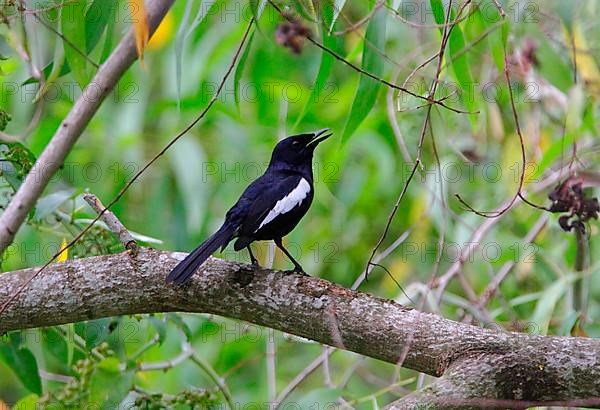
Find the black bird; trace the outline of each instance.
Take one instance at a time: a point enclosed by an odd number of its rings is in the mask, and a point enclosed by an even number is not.
[[[279,142],[274,149],[267,169],[264,174],[251,183],[245,190],[234,206],[227,212],[223,226],[193,251],[168,274],[166,281],[178,284],[185,283],[205,261],[209,256],[219,248],[224,249],[232,239],[237,238],[234,244],[234,250],[238,251],[246,247],[253,264],[259,264],[250,247],[251,243],[258,240],[274,240],[276,246],[280,248],[293,263],[295,272],[304,273],[303,269],[284,247],[281,239],[292,231],[309,209],[314,195],[312,162],[314,150],[318,144],[332,135],[327,128],[315,132],[291,136]]]

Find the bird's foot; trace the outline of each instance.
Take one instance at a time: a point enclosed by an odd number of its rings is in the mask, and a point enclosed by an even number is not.
[[[302,276],[310,276],[310,275],[306,273],[302,267],[298,265],[297,267],[296,265],[293,269],[284,271],[283,272],[285,275],[298,274]]]

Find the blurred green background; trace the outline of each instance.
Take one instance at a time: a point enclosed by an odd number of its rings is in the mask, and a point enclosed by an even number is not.
[[[506,58],[527,157],[524,187],[530,200],[549,206],[547,194],[570,175],[568,166],[596,173],[600,51],[591,39],[600,37],[599,4],[593,1],[503,1],[504,20],[491,0],[467,4],[452,32],[442,65],[437,97],[453,108],[478,114],[463,114],[433,106],[418,168],[378,253],[388,250],[380,261],[390,274],[377,267],[358,289],[468,323],[539,334],[600,336],[600,284],[596,259],[582,272],[574,271],[575,236],[560,229],[557,216],[519,203],[499,218],[487,219],[466,210],[453,195],[457,193],[478,211],[498,209],[516,193],[522,168],[520,147],[504,71]],[[304,39],[299,54],[277,42],[277,29],[286,21],[267,3],[234,72],[209,114],[139,178],[112,210],[144,245],[188,252],[219,226],[225,213],[248,183],[265,170],[273,145],[286,135],[330,127],[335,136],[318,148],[315,160],[315,200],[307,216],[285,241],[309,273],[350,288],[360,276],[411,171],[426,115],[423,101],[369,79]],[[235,405],[239,408],[267,408],[267,402],[279,401],[302,408],[378,408],[428,383],[431,377],[256,326],[212,316],[183,314],[112,318],[4,335],[0,346],[0,399],[21,408],[60,403],[66,408],[79,408],[89,403],[108,409],[135,404],[141,408]],[[136,63],[123,77],[92,120],[1,261],[3,271],[42,265],[96,216],[80,197],[88,189],[107,204],[129,179],[206,106],[229,65],[250,18],[257,13],[254,3],[177,1],[146,50],[143,64]],[[50,0],[26,4],[32,12],[20,15],[12,4],[0,6],[6,21],[0,27],[1,109],[12,117],[2,132],[2,206],[9,202],[33,159],[41,153],[93,74],[132,24],[126,0],[76,1],[64,4]],[[358,67],[425,96],[436,74],[437,58],[421,69],[420,65],[439,51],[443,18],[447,5],[439,0],[404,2],[299,1],[279,4],[319,41]],[[68,259],[122,251],[122,246],[101,226],[96,226],[68,254]],[[50,62],[78,67],[65,75],[48,69],[45,90],[29,77]],[[482,306],[476,304],[499,273],[507,273],[497,290]],[[452,278],[444,292],[436,287],[457,262],[462,282]],[[597,254],[597,223],[587,223],[591,255]],[[262,264],[268,261],[269,243],[254,246]],[[227,249],[220,257],[248,262],[247,255]],[[277,251],[273,267],[287,270],[289,262]],[[310,373],[306,367],[322,355],[329,357]],[[583,279],[585,293],[580,301],[573,287]],[[453,17],[464,2],[454,2]],[[460,258],[475,241],[475,251]],[[77,54],[71,49],[79,45],[87,51]],[[91,10],[107,16],[105,24]],[[305,375],[297,386],[292,381],[300,374]]]

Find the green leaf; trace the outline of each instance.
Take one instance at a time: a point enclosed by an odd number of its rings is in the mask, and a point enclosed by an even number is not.
[[[190,341],[192,337],[192,333],[190,328],[189,327],[185,322],[180,315],[181,314],[173,313],[167,313],[167,320],[171,321],[177,327],[182,331],[188,342],[189,341]]]
[[[115,319],[107,318],[100,318],[102,319],[91,320],[85,323],[85,329],[84,338],[86,342],[86,348],[91,349],[97,346],[106,340],[109,336],[111,332],[111,325]]]
[[[100,405],[105,403],[114,405],[121,402],[128,393],[132,385],[134,377],[134,372],[132,368],[121,372],[119,368],[120,363],[118,359],[113,357],[109,357],[100,362],[92,374],[90,381],[90,397],[89,402],[94,404],[100,408]]]
[[[243,73],[244,67],[248,58],[254,36],[254,31],[252,31],[242,54],[236,68],[234,75],[234,93],[235,103],[239,112],[239,100],[240,102],[239,93],[239,84]]]
[[[61,21],[62,35],[69,41],[63,41],[66,60],[71,68],[75,79],[83,90],[89,81],[90,76],[87,70],[86,45],[86,34],[84,13],[85,11],[85,1],[81,0],[73,0],[75,1],[65,3],[61,11]]]
[[[42,341],[43,351],[48,353],[56,358],[59,362],[67,364],[68,360],[68,349],[67,342],[61,333],[55,327],[50,327],[42,330]]]
[[[29,349],[24,347],[18,347],[12,342],[7,342],[0,344],[0,357],[7,366],[12,369],[22,383],[29,391],[38,395],[38,396],[42,394],[41,380],[38,369],[37,363],[35,357]]]
[[[21,399],[12,406],[12,410],[39,409],[38,404],[39,396],[35,394],[29,394]]]
[[[378,53],[379,50],[383,51],[385,46],[386,26],[386,17],[385,8],[382,7],[377,10],[372,17],[369,23],[366,31],[362,62],[362,68],[377,77],[381,77],[384,66],[383,58]],[[350,114],[346,122],[342,136],[342,143],[346,143],[374,106],[380,86],[379,81],[361,74],[357,91],[353,103]]]
[[[565,292],[569,284],[572,280],[567,277],[561,277],[542,293],[542,294],[536,305],[532,318],[532,322],[537,328],[540,335],[547,335],[551,318],[555,308],[559,300]]]
[[[258,21],[259,21],[261,17],[267,3],[267,0],[249,0],[250,7],[253,14],[254,19],[255,17],[255,23],[258,30],[259,28]]]
[[[94,0],[88,9],[85,16],[85,36],[86,52],[89,53],[93,50],[98,43],[117,6],[118,2],[115,0]]]
[[[503,20],[497,8],[492,2],[492,0],[489,0],[478,7],[477,8],[476,13],[481,17],[480,21],[482,22],[486,29],[492,30],[487,37],[487,41],[491,52],[492,58],[498,71],[501,72],[504,70],[504,57],[505,49],[509,28],[509,19],[505,19]],[[485,16],[482,15],[481,8],[484,7],[485,12]]]
[[[581,129],[585,105],[583,89],[579,86],[572,88],[569,94],[565,125],[566,124],[565,132],[562,138],[555,141],[545,151],[534,172],[531,177],[534,180],[538,178],[551,166],[560,158],[565,155],[565,149],[569,149],[578,138],[580,134],[579,130]]]
[[[43,197],[39,200],[35,211],[34,218],[37,220],[41,220],[43,219],[55,211],[64,203],[71,198],[75,190],[71,188],[69,189],[63,190],[49,194]]]
[[[104,62],[110,55],[112,51],[113,37],[114,29],[116,24],[117,18],[117,9],[118,8],[114,7],[111,14],[107,25],[105,39],[100,59],[100,64],[104,63]],[[115,0],[115,4],[117,3]]]
[[[566,92],[573,86],[573,77],[572,70],[562,57],[549,42],[542,39],[538,42],[538,47],[536,51],[536,56],[539,63],[539,71],[540,75],[553,85],[560,89],[561,91]]]
[[[148,319],[157,332],[159,339],[158,337],[158,341],[159,347],[163,343],[166,337],[166,330],[167,330],[165,321],[159,318],[154,315],[150,315]]]
[[[324,51],[322,51],[319,70],[309,97],[293,127],[296,128],[315,103],[319,101],[319,97],[324,87],[329,76],[334,63],[334,57],[330,54]],[[329,2],[323,2],[322,14],[323,22],[323,26],[329,26],[328,22],[332,20],[334,11]],[[324,29],[322,29],[322,39],[324,46],[331,50],[336,50],[337,44],[335,37],[331,35]]]
[[[20,186],[24,178],[30,171],[36,159],[32,152],[25,146],[18,142],[0,144],[0,176],[16,191]]]
[[[204,193],[205,185],[198,178],[199,175],[203,175],[206,170],[202,168],[206,163],[204,151],[198,142],[191,138],[183,138],[176,144],[171,149],[168,154],[170,157],[172,169],[174,170],[177,185],[185,204],[187,221],[190,232],[196,231],[200,229],[205,205],[205,197]]]
[[[450,34],[448,40],[447,56],[455,77],[462,91],[461,100],[468,111],[475,112],[477,106],[475,99],[477,95],[474,88],[474,83],[467,52],[465,52],[466,42],[462,31],[459,24],[455,24]],[[430,0],[431,7],[437,24],[445,24],[446,13],[441,0]],[[473,126],[476,125],[476,118],[473,114],[468,116]],[[452,22],[456,14],[451,9],[450,18]],[[443,32],[442,27],[439,32]]]
[[[45,66],[42,70],[43,78],[49,78],[54,69],[54,62],[52,61]],[[59,72],[58,77],[61,77],[71,72],[71,69],[67,62],[63,62],[63,63]],[[24,81],[21,85],[23,86],[25,85],[37,83],[38,81],[36,78],[30,77]]]

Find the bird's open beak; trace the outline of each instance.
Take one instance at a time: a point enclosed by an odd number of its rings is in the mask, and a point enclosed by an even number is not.
[[[311,140],[307,145],[308,146],[313,147],[333,135],[329,128],[325,128],[325,129],[320,130],[313,133],[313,136]]]

